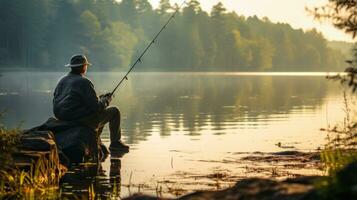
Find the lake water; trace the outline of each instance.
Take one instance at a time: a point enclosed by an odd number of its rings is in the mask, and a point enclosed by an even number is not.
[[[88,188],[93,187],[98,194],[124,197],[139,191],[155,195],[173,196],[185,194],[193,190],[225,188],[241,178],[250,177],[267,177],[270,173],[258,173],[250,171],[249,167],[259,164],[240,162],[239,157],[257,152],[274,152],[286,150],[313,151],[324,146],[326,134],[319,130],[344,119],[342,89],[338,83],[326,80],[325,73],[134,73],[119,89],[112,103],[120,108],[122,116],[123,141],[131,147],[130,152],[120,158],[108,158],[99,166],[86,166],[76,170],[71,177],[76,184],[70,182],[63,184],[64,193],[88,192]],[[1,122],[9,127],[21,126],[23,128],[29,128],[42,124],[52,115],[52,94],[58,79],[66,73],[34,73],[22,72],[18,73],[6,72],[0,78],[0,110],[6,110]],[[93,82],[99,94],[110,91],[124,73],[88,73],[89,77]],[[323,172],[317,170],[295,169],[294,174],[318,174]],[[102,138],[105,144],[109,146],[109,135],[107,127],[103,133]],[[216,176],[224,174],[232,179],[219,180]],[[266,163],[261,166],[274,169],[274,163]]]

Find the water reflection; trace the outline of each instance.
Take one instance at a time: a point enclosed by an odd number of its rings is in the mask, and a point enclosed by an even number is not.
[[[185,185],[187,190],[213,189],[205,183],[206,179],[198,180],[194,177],[213,173],[216,169],[226,170],[234,177],[245,177],[247,165],[234,156],[244,152],[270,152],[282,150],[275,144],[280,143],[284,146],[292,146],[297,150],[311,151],[324,144],[324,136],[318,130],[326,124],[326,119],[333,120],[341,116],[340,107],[342,101],[338,84],[326,81],[324,76],[250,76],[237,74],[189,73],[135,73],[120,89],[112,103],[120,107],[123,117],[123,138],[131,147],[131,152],[122,158],[109,159],[98,165],[84,165],[73,168],[63,182],[62,190],[70,199],[74,194],[86,200],[91,191],[104,199],[111,195],[124,197],[130,195],[130,183],[144,190],[140,185],[147,184],[152,185],[145,191],[155,196],[158,183],[165,190],[168,183],[167,177],[175,181],[173,187]],[[64,73],[4,73],[0,80],[0,110],[8,109],[2,122],[8,126],[18,126],[22,120],[22,127],[29,128],[43,123],[52,113],[52,93],[57,81]],[[108,92],[123,74],[117,73],[89,73],[99,93]],[[109,146],[109,130],[104,129],[102,141]],[[186,174],[187,171],[195,176],[183,178],[174,174]],[[206,162],[202,164],[202,160],[221,162]],[[236,162],[225,162],[233,159]]]
[[[62,198],[77,199],[119,199],[121,194],[121,159],[123,155],[116,155],[110,159],[109,177],[105,170],[103,168],[101,163],[84,163],[73,167],[69,169],[69,170],[61,180],[61,188]]]
[[[128,137],[129,141],[134,143],[145,138],[151,132],[160,133],[161,136],[170,136],[172,132],[178,131],[191,136],[197,136],[206,133],[208,129],[214,134],[223,134],[225,130],[252,129],[269,124],[270,121],[282,120],[291,112],[303,109],[308,110],[313,110],[320,106],[326,94],[326,81],[321,77],[314,78],[304,77],[251,77],[189,76],[147,78],[139,76],[133,84],[129,86],[135,87],[134,94],[127,96],[126,90],[116,102],[124,112],[127,118],[126,129],[132,133]]]
[[[134,75],[119,91],[113,104],[118,105],[122,111],[124,120],[123,124],[124,132],[129,143],[136,143],[147,138],[153,132],[158,132],[162,136],[170,136],[172,132],[179,132],[191,136],[198,136],[209,131],[215,134],[224,134],[226,130],[252,129],[269,124],[272,121],[284,120],[289,113],[316,109],[321,105],[327,91],[327,81],[322,77],[251,76],[191,74],[159,73],[139,73]],[[0,80],[0,105],[2,109],[6,108],[7,112],[5,124],[15,126],[22,122],[25,128],[37,125],[45,121],[52,113],[52,92],[58,79],[64,73],[40,73],[34,74],[22,73],[6,73]],[[89,75],[95,84],[98,91],[103,92],[109,91],[121,74],[117,73],[93,73]],[[30,92],[26,92],[26,88],[30,88]]]

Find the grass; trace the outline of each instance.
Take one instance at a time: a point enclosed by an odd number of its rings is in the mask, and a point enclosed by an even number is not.
[[[0,170],[8,169],[12,162],[12,158],[11,154],[16,150],[16,145],[18,144],[19,140],[19,130],[17,129],[7,129],[0,124]],[[1,114],[0,116],[1,118]]]
[[[34,197],[46,197],[46,199],[58,199],[60,195],[59,186],[59,180],[62,175],[65,171],[62,169],[55,168],[52,160],[44,157],[31,165],[31,169],[28,171],[21,170],[16,168],[5,170],[0,170],[0,199],[5,198],[15,198],[34,199]]]
[[[18,169],[13,162],[12,154],[17,151],[16,147],[19,142],[20,134],[20,129],[7,129],[3,126],[0,126],[0,199],[34,199],[39,197],[43,197],[47,199],[58,199],[60,194],[59,189],[59,184],[60,178],[65,172],[59,163],[58,156],[56,150],[51,151],[48,155],[39,157],[39,159],[31,164],[29,170]]]
[[[357,123],[354,116],[356,112],[355,104],[355,100],[351,96],[350,99],[344,91],[344,108],[345,116],[342,123],[338,124],[331,128],[325,129],[321,129],[327,132],[328,138],[327,136],[328,141],[321,153],[321,159],[325,166],[331,176],[348,164],[354,161],[357,161]]]
[[[327,129],[322,129],[328,133],[328,142],[325,147],[321,152],[321,160],[324,164],[329,175],[327,178],[317,184],[319,199],[329,200],[336,199],[351,199],[352,195],[357,195],[354,188],[357,183],[356,175],[346,176],[340,174],[347,173],[341,171],[348,165],[357,162],[357,122],[355,114],[356,110],[354,96],[348,97],[345,91],[344,93],[344,108],[345,116],[342,123]]]

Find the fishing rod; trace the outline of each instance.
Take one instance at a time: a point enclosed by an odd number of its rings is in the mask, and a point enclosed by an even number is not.
[[[129,74],[139,62],[141,62],[143,57],[145,54],[149,49],[155,42],[156,40],[159,36],[166,28],[175,16],[179,11],[181,8],[186,2],[186,0],[176,9],[176,10],[171,16],[168,20],[160,30],[151,41],[131,67],[129,70],[121,80],[116,86],[112,92],[108,94],[110,94],[110,96],[113,96],[115,92],[124,81],[124,80],[128,80],[128,76]]]

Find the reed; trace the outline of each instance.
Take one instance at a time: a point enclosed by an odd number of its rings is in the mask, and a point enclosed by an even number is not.
[[[327,139],[328,141],[324,148],[321,152],[321,159],[323,163],[324,163],[329,174],[332,175],[345,166],[350,163],[357,160],[357,123],[355,119],[356,108],[354,107],[355,101],[352,96],[349,98],[345,91],[344,94],[344,108],[345,116],[342,123],[338,124],[331,128],[325,129],[321,129],[327,132]]]
[[[10,167],[10,166],[12,162],[12,153],[16,151],[16,145],[18,144],[19,140],[19,135],[20,131],[17,129],[7,129],[3,126],[0,123],[0,170],[4,170]]]
[[[63,175],[64,171],[63,169],[58,169],[51,167],[53,161],[49,159],[42,158],[32,165],[29,171],[20,170],[17,168],[5,170],[1,170],[0,173],[1,182],[0,187],[0,197],[16,197],[28,199],[33,199],[32,197],[33,195],[45,197],[51,199],[56,199],[59,195],[59,178]]]
[[[318,198],[323,200],[346,199],[354,199],[350,196],[355,193],[353,187],[357,180],[354,175],[349,176],[341,175],[341,173],[348,164],[357,162],[357,122],[354,115],[357,112],[353,102],[353,97],[348,98],[346,92],[344,92],[344,106],[345,116],[342,123],[331,128],[326,129],[322,129],[328,133],[328,142],[325,147],[321,152],[321,160],[325,165],[329,176],[321,181],[316,183]]]
[[[60,177],[64,174],[66,169],[60,165],[58,157],[57,149],[53,149],[47,154],[32,162],[29,170],[24,170],[16,167],[13,161],[12,154],[17,151],[17,145],[19,141],[21,131],[18,129],[7,129],[1,125],[0,130],[0,149],[1,147],[0,156],[0,199],[34,199],[42,196],[46,199],[58,199],[60,195],[59,186]]]

